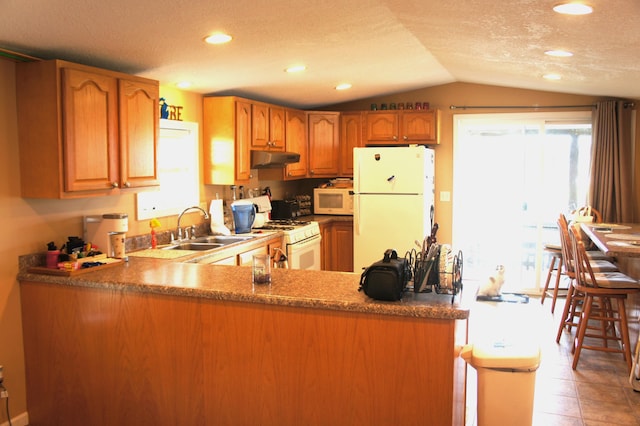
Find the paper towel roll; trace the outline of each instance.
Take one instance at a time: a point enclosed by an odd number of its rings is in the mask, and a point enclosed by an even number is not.
[[[213,235],[217,234],[230,235],[230,230],[225,226],[224,219],[224,209],[223,200],[219,199],[214,199],[216,200],[211,200],[209,211],[210,215],[210,228]]]

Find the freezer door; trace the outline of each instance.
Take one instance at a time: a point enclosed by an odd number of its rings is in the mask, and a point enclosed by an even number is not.
[[[366,195],[354,194],[354,272],[362,272],[362,269],[383,258],[384,251],[390,248],[395,249],[399,257],[403,257],[405,253],[415,246],[415,240],[421,241],[431,232],[430,213],[431,206],[424,197],[413,195]]]
[[[433,187],[434,159],[433,150],[420,146],[412,147],[376,147],[354,148],[354,193],[416,194],[423,194],[427,189]]]

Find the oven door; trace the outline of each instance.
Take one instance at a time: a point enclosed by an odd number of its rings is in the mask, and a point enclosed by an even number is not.
[[[317,235],[293,244],[287,244],[286,247],[288,261],[290,269],[319,270],[321,269],[321,235]]]

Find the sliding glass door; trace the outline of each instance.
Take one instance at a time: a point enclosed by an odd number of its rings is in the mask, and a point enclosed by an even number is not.
[[[464,279],[485,280],[499,264],[504,266],[506,280],[502,291],[535,292],[540,290],[541,276],[545,273],[549,261],[542,250],[545,243],[558,243],[559,236],[556,224],[559,213],[569,214],[575,208],[586,204],[591,146],[591,112],[573,113],[481,114],[454,116],[453,244],[464,253]]]

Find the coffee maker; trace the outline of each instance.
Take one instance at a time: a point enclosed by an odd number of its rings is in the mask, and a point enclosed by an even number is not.
[[[110,257],[119,257],[124,257],[123,249],[119,249],[118,256],[116,256],[111,242],[113,234],[117,234],[123,241],[128,230],[128,215],[124,213],[108,213],[110,214],[84,216],[84,241],[98,247],[98,250]]]

